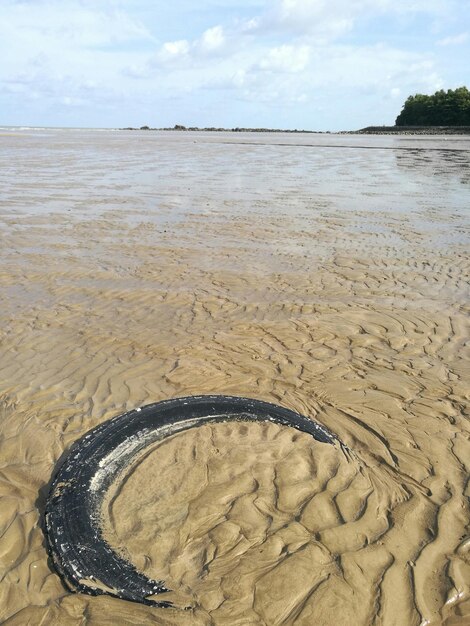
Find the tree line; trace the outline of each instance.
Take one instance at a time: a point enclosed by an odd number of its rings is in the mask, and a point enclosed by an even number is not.
[[[396,119],[395,126],[470,126],[470,92],[465,86],[452,90],[441,90],[431,95],[416,94],[408,97],[404,104],[401,112]]]

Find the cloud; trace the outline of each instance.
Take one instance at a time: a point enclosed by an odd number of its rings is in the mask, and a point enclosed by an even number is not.
[[[179,62],[183,59],[187,59],[191,47],[190,43],[185,39],[182,40],[170,41],[163,44],[155,57],[155,61],[160,65],[171,65]]]
[[[468,32],[464,32],[457,35],[447,37],[442,39],[437,42],[439,46],[447,46],[460,45],[465,43],[470,40],[470,36]]]
[[[257,66],[262,70],[267,70],[273,72],[289,72],[296,73],[300,72],[306,68],[308,64],[310,53],[310,47],[306,45],[295,46],[291,45],[282,45],[282,46],[271,48]]]
[[[378,4],[382,12],[392,5],[388,0],[334,1],[330,3],[323,1],[281,0],[272,11],[227,25],[212,26],[193,38],[164,42],[153,57],[136,73],[146,85],[158,74],[159,87],[176,97],[197,99],[205,92],[208,99],[216,98],[276,109],[303,111],[322,105],[325,110],[344,107],[349,115],[347,101],[376,98],[378,102],[391,101],[391,107],[397,108],[397,100],[408,93],[434,90],[442,87],[442,80],[433,57],[427,54],[380,43],[365,44],[341,43],[341,37],[348,33],[363,12]],[[423,9],[424,3],[414,3],[413,10]],[[326,104],[327,99],[337,99],[334,105]],[[346,17],[338,10],[344,6]],[[399,111],[394,110],[393,119]]]
[[[76,0],[40,0],[36,2],[15,2],[5,0],[2,7],[3,17],[0,27],[0,32],[3,36],[11,37],[13,33],[27,44],[28,48],[40,47],[44,49],[59,44],[66,50],[72,47],[98,47],[151,38],[150,32],[141,22],[122,10],[115,7],[114,3],[98,2],[94,3]]]
[[[142,41],[153,41],[152,36],[145,26],[136,19],[115,8],[114,3],[96,2],[94,6],[90,2],[74,0],[40,0],[32,2],[6,0],[2,8],[3,18],[0,22],[0,52],[3,62],[0,68],[0,80],[26,80],[30,82],[42,80],[47,84],[60,82],[63,76],[72,75],[78,83],[93,80],[104,85],[116,75],[119,64],[125,54],[120,51],[123,46],[127,47],[126,59],[133,56],[132,45],[140,46]]]
[[[351,32],[359,21],[379,16],[410,16],[420,14],[432,16],[441,15],[450,9],[456,0],[305,0],[276,0],[271,9],[251,22],[252,29],[256,28],[260,31],[290,32],[298,36],[306,36],[315,37],[317,41],[326,42],[334,41]]]
[[[329,3],[325,0],[319,0],[312,2],[305,0],[281,0],[274,14],[274,19],[278,25],[284,28],[289,27],[299,32],[306,32],[327,37],[328,39],[335,38],[349,31],[353,26],[355,13],[354,2],[346,3],[340,2],[340,8],[337,1],[333,0]]]
[[[86,100],[82,98],[78,98],[70,96],[65,96],[60,98],[60,102],[64,105],[68,107],[81,107],[88,104],[90,103]]]
[[[253,57],[240,53],[225,66],[219,67],[217,71],[201,77],[199,88],[231,93],[230,97],[245,102],[270,105],[274,108],[292,108],[306,112],[310,106],[314,112],[320,101],[326,110],[347,107],[352,100],[373,99],[390,101],[394,117],[398,113],[396,101],[399,97],[417,90],[435,90],[441,87],[441,79],[432,60],[421,54],[408,52],[382,44],[369,46],[340,45],[335,43],[327,45],[308,45],[304,44],[261,48],[257,50],[258,59],[253,62]]]
[[[263,111],[266,126],[282,115],[286,125],[309,127],[298,118],[308,119],[309,110],[345,117],[344,127],[356,125],[350,116],[361,108],[358,102],[375,101],[378,112],[396,108],[398,99],[419,91],[431,91],[444,86],[452,68],[452,81],[461,83],[462,48],[469,40],[467,32],[445,37],[463,17],[464,0],[245,0],[235,4],[217,0],[200,0],[197,6],[185,0],[175,7],[145,0],[2,0],[2,19],[0,26],[0,80],[3,111],[20,112],[25,102],[39,103],[51,112],[88,110],[103,124],[117,125],[107,117],[111,109],[122,114],[122,126],[133,122],[124,116],[141,116],[151,123],[150,114],[167,109],[170,119],[161,121],[161,125],[172,124],[182,102],[195,116],[191,123],[210,113],[243,110],[247,117],[236,121],[249,126],[251,111]],[[416,36],[414,26],[419,23],[420,31]]]
[[[102,0],[95,2],[84,0],[51,0],[23,1],[3,0],[0,27],[0,55],[3,61],[0,67],[0,84],[11,93],[21,94],[21,101],[14,105],[15,109],[30,101],[41,101],[44,107],[53,108],[99,105],[119,97],[120,85],[118,77],[122,68],[135,56],[136,63],[141,54],[133,50],[134,45],[138,49],[144,40],[150,44],[154,42],[152,35],[140,20],[123,11],[118,2]]]
[[[139,78],[146,78],[165,68],[176,68],[185,69],[189,67],[202,67],[216,57],[230,53],[224,29],[221,25],[216,25],[204,31],[201,36],[192,40],[184,39],[164,42],[140,67],[130,66],[124,68],[123,74]]]
[[[212,52],[220,49],[224,45],[225,41],[224,31],[221,25],[217,25],[207,30],[203,33],[201,38],[199,44],[202,50],[208,52]]]

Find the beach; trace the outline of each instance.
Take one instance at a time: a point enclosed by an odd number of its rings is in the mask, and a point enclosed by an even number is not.
[[[301,625],[465,625],[470,619],[469,464],[469,361],[470,137],[438,137],[171,132],[17,129],[0,135],[0,602],[0,622],[9,626],[30,624]],[[161,609],[103,596],[76,595],[65,589],[47,557],[42,521],[48,485],[58,461],[75,440],[108,418],[155,401],[197,394],[226,394],[260,399],[292,409],[326,426],[348,449],[319,443],[305,434],[275,425],[207,426],[176,435],[155,448],[112,492],[103,512],[108,541],[144,573],[170,581],[178,609]]]

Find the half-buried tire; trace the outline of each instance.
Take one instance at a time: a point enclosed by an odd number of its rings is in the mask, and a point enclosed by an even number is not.
[[[69,589],[93,595],[108,594],[124,599],[159,606],[171,606],[171,603],[154,601],[155,596],[168,591],[163,582],[149,579],[128,562],[111,549],[102,536],[100,520],[102,500],[110,486],[138,453],[151,444],[182,431],[208,423],[232,421],[267,421],[294,428],[312,435],[317,441],[333,444],[336,438],[324,427],[304,416],[279,406],[251,399],[226,396],[194,396],[160,402],[136,409],[105,422],[89,432],[73,444],[52,480],[45,511],[45,526],[48,549],[56,569]]]

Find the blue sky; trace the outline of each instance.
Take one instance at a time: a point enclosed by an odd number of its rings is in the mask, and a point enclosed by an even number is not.
[[[407,95],[470,85],[470,0],[198,0],[65,0],[0,0],[0,125],[65,126],[94,127],[198,125],[294,128],[316,130],[347,130],[374,124],[393,124]]]

